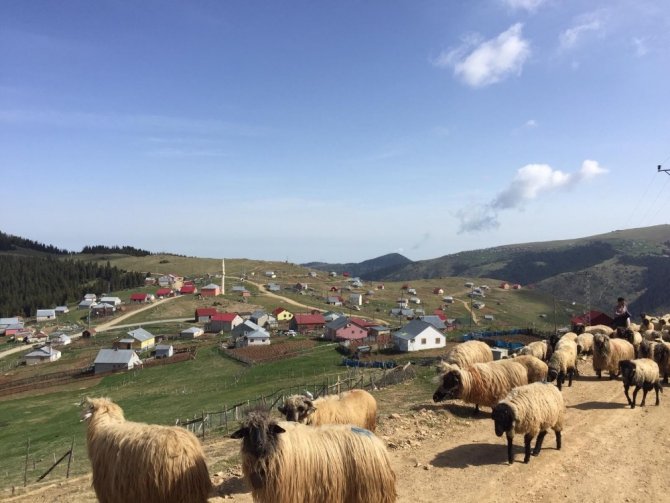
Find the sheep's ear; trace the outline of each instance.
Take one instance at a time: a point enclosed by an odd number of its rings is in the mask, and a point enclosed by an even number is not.
[[[286,431],[286,430],[277,424],[271,424],[269,429],[271,434],[278,435]]]
[[[249,433],[249,429],[245,427],[241,428],[233,433],[232,433],[230,438],[234,439],[238,439],[246,437]]]

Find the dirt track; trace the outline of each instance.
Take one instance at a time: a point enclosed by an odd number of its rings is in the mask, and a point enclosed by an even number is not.
[[[590,362],[582,362],[582,378],[563,391],[567,406],[567,417],[562,450],[556,451],[553,433],[548,434],[540,457],[533,457],[529,465],[522,464],[522,438],[515,438],[516,462],[510,466],[506,462],[505,440],[494,435],[492,422],[487,411],[473,419],[471,407],[456,403],[444,406],[427,401],[412,404],[409,411],[389,416],[397,403],[402,403],[415,387],[400,385],[388,395],[379,395],[382,411],[378,433],[387,441],[398,480],[399,502],[433,502],[440,501],[477,502],[560,501],[605,502],[670,501],[670,481],[666,473],[670,455],[670,434],[667,427],[670,396],[661,396],[661,405],[655,408],[653,394],[648,395],[648,407],[632,409],[626,406],[620,381],[597,380],[590,368]],[[95,501],[88,477],[48,485],[7,501],[36,502],[84,502]],[[210,500],[247,502],[253,501],[241,480],[239,466],[214,475],[220,496]],[[207,446],[210,460],[230,459],[240,446],[234,440],[220,440]]]

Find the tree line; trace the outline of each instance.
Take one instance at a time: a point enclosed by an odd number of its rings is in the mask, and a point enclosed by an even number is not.
[[[151,255],[151,252],[131,246],[114,246],[96,245],[92,246],[88,245],[83,247],[81,254],[121,254],[139,257]]]
[[[0,255],[0,317],[22,316],[29,317],[35,314],[37,309],[54,307],[80,301],[85,293],[99,294],[142,286],[146,275],[140,272],[127,272],[107,263],[104,267],[95,263],[50,257],[31,257],[7,255]]]

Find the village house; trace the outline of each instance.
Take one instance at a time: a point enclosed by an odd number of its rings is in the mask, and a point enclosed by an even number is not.
[[[140,327],[131,331],[127,332],[128,338],[131,339],[131,347],[128,349],[141,350],[145,350],[154,346],[155,344],[155,338],[153,334],[144,329]]]
[[[121,299],[119,297],[107,296],[106,296],[99,299],[100,304],[101,303],[108,304],[116,307],[121,305],[122,303]]]
[[[442,295],[444,292],[443,288],[437,287],[433,289],[433,294],[440,295]]]
[[[454,303],[454,299],[453,296],[444,296],[443,299],[442,299],[445,304],[452,304]]]
[[[195,311],[195,318],[194,318],[196,322],[203,323],[207,322],[211,320],[212,316],[219,314],[216,308],[212,307],[206,308],[197,308]]]
[[[410,322],[392,335],[394,343],[399,351],[406,352],[446,347],[446,337],[428,322],[416,319]]]
[[[293,314],[287,310],[282,307],[279,307],[274,310],[273,311],[272,313],[279,322],[288,321],[289,321],[293,318]]]
[[[154,300],[153,295],[146,293],[133,293],[130,297],[130,302],[135,304],[148,303],[153,301]]]
[[[265,327],[268,321],[269,315],[265,311],[261,310],[257,310],[252,312],[249,318],[249,320],[255,323],[261,327]]]
[[[334,341],[343,341],[360,340],[365,339],[368,335],[367,330],[353,321],[349,318],[343,316],[335,319],[325,325],[325,338]]]
[[[96,305],[97,305],[97,302],[93,300],[83,300],[78,304],[77,309],[80,310],[84,310],[88,309],[89,310]]]
[[[325,325],[325,320],[322,314],[295,314],[290,323],[290,328],[302,334],[313,331],[319,331],[323,329]]]
[[[209,333],[217,333],[222,331],[229,332],[233,330],[238,326],[243,323],[244,320],[236,313],[217,313],[212,315],[210,321],[205,324],[205,331]]]
[[[142,362],[135,351],[127,349],[101,349],[98,353],[94,361],[94,373],[97,374],[108,372],[123,370],[130,370],[137,366],[141,366]]]
[[[35,365],[40,363],[51,362],[55,361],[61,358],[61,352],[49,345],[45,345],[34,350],[25,355],[25,361],[27,366]]]
[[[234,328],[231,333],[234,343],[241,337],[257,332],[265,333],[269,339],[269,334],[266,330],[259,326],[255,323],[249,320],[245,320]]]
[[[17,317],[12,317],[10,318],[0,318],[0,335],[14,335],[12,334],[7,334],[6,331],[8,328],[20,325],[21,330],[23,327],[23,322]]]
[[[183,277],[178,276],[171,274],[166,275],[158,277],[158,282],[159,286],[164,288],[169,287],[176,290],[179,290],[183,284]]]
[[[186,339],[194,339],[199,337],[203,335],[205,331],[201,328],[197,327],[191,327],[189,328],[181,331],[180,333],[180,337]]]
[[[157,283],[157,279],[154,277],[149,276],[145,278],[145,286],[152,286],[156,284]]]
[[[69,310],[68,306],[57,306],[55,309],[56,314],[57,316],[60,315],[69,313]]]
[[[402,317],[409,319],[414,318],[415,314],[414,310],[407,308],[394,308],[389,311],[389,314],[393,316]]]
[[[268,283],[266,286],[267,290],[271,292],[277,292],[281,291],[281,286],[275,283]]]
[[[37,309],[36,314],[36,321],[39,322],[47,321],[56,319],[56,313],[54,309]]]
[[[84,295],[83,300],[94,301],[94,302],[97,301],[97,295],[92,293],[88,293]]]
[[[174,296],[174,290],[170,289],[172,288],[160,288],[156,291],[155,296],[155,297],[160,299]]]
[[[422,320],[432,325],[436,329],[441,331],[446,330],[446,325],[444,320],[440,316],[434,315],[425,315],[418,318],[418,319]]]
[[[263,330],[256,330],[258,331],[249,332],[242,336],[238,337],[235,341],[235,346],[239,348],[240,347],[244,347],[264,345],[271,345],[270,334]]]
[[[217,296],[221,294],[221,286],[213,283],[211,283],[207,285],[203,287],[202,287],[200,292],[203,297],[212,297]]]
[[[334,306],[342,306],[343,302],[342,303],[342,298],[338,296],[328,296],[326,299],[326,304]]]
[[[350,294],[349,297],[349,304],[356,306],[362,306],[363,304],[363,296],[360,294],[356,293],[354,294]]]
[[[274,271],[266,271],[265,274],[266,277],[274,279],[275,277],[276,279],[276,275]]]
[[[193,284],[184,284],[179,290],[180,295],[188,295],[195,294],[198,292],[197,287]]]
[[[155,348],[155,353],[154,357],[157,359],[168,358],[174,356],[174,349],[172,345],[166,344],[158,344]]]
[[[71,344],[71,338],[63,332],[55,332],[50,334],[48,339],[50,344],[55,345],[67,345]]]

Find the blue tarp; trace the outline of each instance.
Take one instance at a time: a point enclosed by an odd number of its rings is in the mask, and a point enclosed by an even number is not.
[[[486,339],[486,343],[491,343],[496,347],[512,350],[517,350],[523,348],[524,344],[520,342],[510,342],[495,338],[497,337],[520,335],[529,335],[529,329],[513,329],[511,330],[507,330],[473,333],[466,334],[462,337],[464,341],[473,340],[482,340]]]
[[[393,361],[365,361],[353,359],[343,358],[342,365],[350,367],[378,368],[388,368],[386,369],[394,368],[397,364]]]

